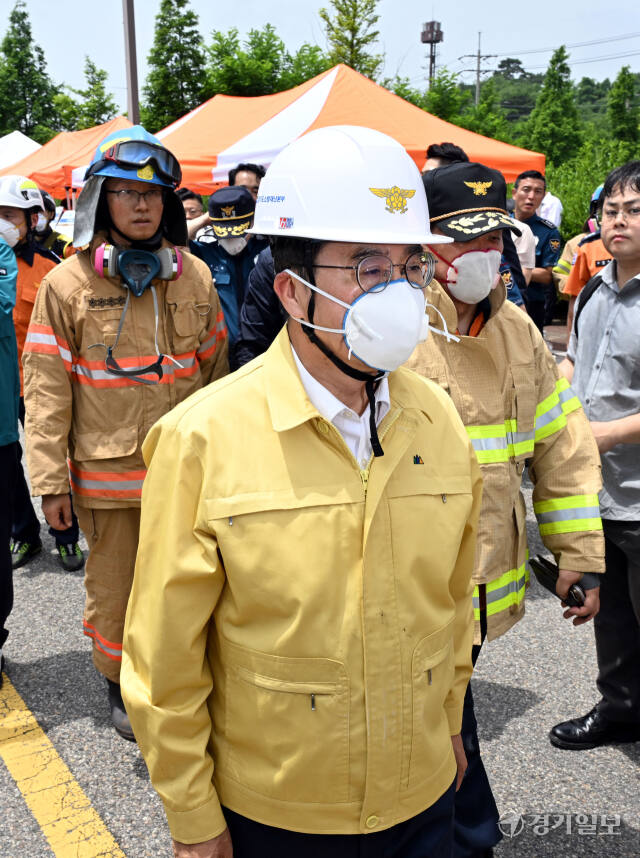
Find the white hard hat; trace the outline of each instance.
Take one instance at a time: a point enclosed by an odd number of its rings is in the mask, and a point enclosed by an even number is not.
[[[261,182],[251,232],[258,234],[345,242],[399,244],[449,243],[450,238],[430,233],[428,205],[420,172],[402,145],[387,135],[369,128],[354,126],[331,126],[312,131],[294,141],[276,156]]]
[[[37,184],[27,177],[18,175],[7,175],[0,178],[0,205],[5,206],[23,209],[28,209],[37,207],[43,212],[45,211],[42,196]]]

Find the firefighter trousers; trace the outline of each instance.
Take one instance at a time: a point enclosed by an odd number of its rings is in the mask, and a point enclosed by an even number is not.
[[[139,536],[140,516],[140,507],[123,507],[107,509],[78,506],[76,497],[76,510],[80,525],[90,547],[85,568],[85,583],[86,595],[83,626],[84,634],[93,640],[93,662],[98,671],[110,680],[119,683],[125,615],[133,578]]]

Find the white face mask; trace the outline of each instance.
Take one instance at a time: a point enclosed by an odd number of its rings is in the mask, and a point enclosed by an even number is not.
[[[35,230],[37,233],[41,233],[45,231],[48,224],[48,219],[43,213],[39,213]]]
[[[382,291],[361,293],[351,304],[346,303],[315,286],[287,268],[285,272],[316,292],[345,308],[342,329],[335,329],[316,325],[300,318],[294,319],[302,325],[328,332],[342,334],[351,354],[375,370],[393,371],[408,360],[418,343],[426,340],[430,330],[457,341],[457,337],[450,334],[443,319],[444,331],[432,327],[426,314],[426,302],[424,291],[413,287],[404,279],[391,281]]]
[[[0,237],[2,237],[10,247],[14,247],[18,242],[20,238],[20,233],[17,227],[11,222],[4,219],[0,218]]]
[[[487,297],[496,283],[501,262],[501,253],[495,249],[486,251],[469,251],[462,254],[450,262],[445,282],[452,296],[463,303],[475,304]]]
[[[218,239],[218,242],[226,252],[233,256],[237,255],[244,250],[248,243],[248,239],[244,236],[238,236],[240,237],[222,238]]]

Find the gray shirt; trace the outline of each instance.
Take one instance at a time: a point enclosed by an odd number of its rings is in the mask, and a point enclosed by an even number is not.
[[[613,260],[601,272],[603,283],[591,296],[579,317],[577,338],[574,323],[566,356],[575,364],[572,387],[581,401],[587,417],[593,421],[610,421],[640,412],[640,273],[631,279],[620,289],[616,280],[616,264]],[[599,495],[602,518],[640,522],[640,444],[619,444],[601,456],[604,487]],[[580,295],[576,303],[576,315],[580,304]]]

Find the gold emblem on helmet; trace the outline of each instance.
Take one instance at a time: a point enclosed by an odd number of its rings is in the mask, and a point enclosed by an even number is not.
[[[493,183],[492,181],[484,182],[472,182],[466,181],[463,183],[474,191],[474,195],[478,196],[482,196],[487,194],[487,190]]]
[[[402,189],[397,186],[389,188],[368,188],[376,196],[386,200],[386,210],[391,213],[405,213],[407,210],[406,200],[411,199],[415,194],[415,190],[406,189]]]
[[[137,171],[137,177],[142,180],[150,181],[154,179],[155,175],[152,166],[148,164]]]
[[[233,217],[235,214],[235,209],[233,205],[228,206],[221,206],[222,217],[225,218]]]

